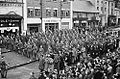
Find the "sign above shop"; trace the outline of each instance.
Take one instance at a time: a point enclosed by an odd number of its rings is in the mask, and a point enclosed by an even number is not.
[[[59,22],[59,20],[44,20],[45,23],[54,23]]]
[[[22,0],[0,0],[0,1],[7,2],[22,2]]]
[[[0,19],[1,24],[3,21],[4,23],[11,22],[20,22],[20,20],[14,20],[2,19],[1,21]]]

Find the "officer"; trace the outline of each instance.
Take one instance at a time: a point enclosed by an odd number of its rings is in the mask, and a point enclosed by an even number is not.
[[[8,65],[6,63],[3,59],[4,59],[4,55],[3,57],[2,55],[0,65],[1,72],[1,76],[2,78],[6,78],[7,76],[7,69]]]

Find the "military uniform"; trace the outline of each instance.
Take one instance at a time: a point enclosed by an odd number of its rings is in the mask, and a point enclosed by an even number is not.
[[[6,65],[5,61],[1,61],[0,66],[1,72],[1,76],[2,78],[6,78],[7,76],[7,63]]]

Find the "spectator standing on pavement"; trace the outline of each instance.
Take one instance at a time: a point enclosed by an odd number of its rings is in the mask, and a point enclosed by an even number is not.
[[[40,60],[39,61],[39,68],[40,72],[43,72],[45,67],[45,61],[44,56],[41,56]]]
[[[32,72],[30,78],[28,79],[37,79],[35,76],[35,74],[36,73]]]

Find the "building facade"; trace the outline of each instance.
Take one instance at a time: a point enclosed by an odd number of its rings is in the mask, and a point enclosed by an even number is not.
[[[100,24],[103,26],[108,26],[110,24],[111,26],[111,22],[112,23],[110,19],[113,18],[111,19],[115,18],[114,13],[115,15],[115,1],[113,0],[94,0],[95,2],[95,6],[96,8],[99,12]],[[114,24],[114,23],[113,22],[113,24]]]
[[[24,22],[23,19],[23,11],[24,13],[23,8],[23,0],[0,0],[0,24],[1,28],[0,26],[0,31],[1,35],[3,32],[6,36],[7,35],[10,33],[18,33],[16,32],[22,33],[23,25],[24,27],[23,22]]]
[[[89,0],[75,0],[73,3],[73,20],[74,26],[76,26],[80,28],[85,28],[87,25],[89,28],[93,27],[93,28],[97,26],[98,26],[99,20],[99,10],[98,12],[94,5],[94,3]]]
[[[93,5],[90,1],[86,1],[76,0],[72,1],[68,0],[27,0],[27,31],[32,31],[32,30],[37,32],[38,30],[39,32],[41,28],[44,31],[49,29],[50,30],[54,31],[54,29],[71,29],[72,27],[77,25],[82,26],[80,25],[85,23],[83,22],[87,21],[88,22],[89,20],[88,26],[89,25],[95,25],[95,22],[92,23],[92,21],[96,20],[97,15],[98,17],[98,12]],[[79,21],[79,23],[77,23],[77,21],[78,20],[74,21],[76,17],[77,14],[77,18]],[[83,10],[87,5],[87,7],[83,12]],[[82,20],[85,19],[85,20],[86,21]],[[78,7],[80,8],[75,8]]]
[[[43,31],[47,30],[48,29],[52,30],[53,32],[54,30],[55,29],[69,29],[70,23],[70,2],[67,0],[62,0],[64,1],[60,0],[43,0],[42,16],[43,20],[42,18],[42,23]]]
[[[27,8],[27,13],[26,11],[27,15],[26,13],[27,16],[27,20],[26,18],[27,22],[26,20],[27,26],[27,32],[37,32],[42,30],[41,21],[41,11],[40,0],[27,0],[27,4],[26,2]]]

